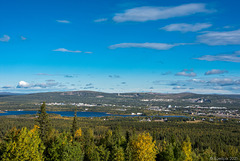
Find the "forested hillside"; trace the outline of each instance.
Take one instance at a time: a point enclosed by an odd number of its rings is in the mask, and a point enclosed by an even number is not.
[[[0,97],[0,110],[9,110],[20,109],[36,109],[39,107],[34,104],[39,104],[44,101],[48,103],[55,102],[63,103],[67,104],[72,103],[82,103],[95,104],[100,106],[103,104],[109,104],[119,106],[126,105],[124,106],[145,107],[149,105],[155,106],[166,106],[170,104],[173,106],[182,106],[193,105],[197,104],[203,106],[226,106],[230,108],[238,109],[240,106],[240,95],[209,95],[189,93],[170,94],[152,93],[120,93],[122,94],[114,93],[107,93],[88,91],[72,91],[70,92],[55,92],[41,93],[21,95],[12,95]],[[206,100],[208,101],[199,102],[199,100]]]

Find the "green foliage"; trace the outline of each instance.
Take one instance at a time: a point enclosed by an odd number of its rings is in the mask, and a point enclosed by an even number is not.
[[[14,160],[15,161],[21,161],[28,160],[39,161],[43,160],[43,155],[44,147],[39,136],[38,132],[37,127],[33,127],[35,128],[30,131],[26,128],[22,128],[21,130],[12,129],[6,136],[1,149],[2,151],[1,160],[6,161]]]
[[[122,147],[115,145],[113,148],[111,155],[111,160],[114,161],[124,161],[125,159],[124,149]]]
[[[82,146],[81,143],[73,141],[71,135],[67,133],[62,133],[55,136],[48,142],[48,146],[46,152],[46,160],[53,161],[64,161],[79,160],[79,161],[83,160],[84,155],[82,150]]]
[[[202,154],[201,159],[204,161],[211,160],[211,158],[215,158],[216,156],[216,154],[211,150],[213,149],[209,148],[205,150],[204,151]]]
[[[97,153],[98,151],[100,161],[108,161],[110,155],[110,151],[107,149],[102,145],[101,145],[97,147]]]
[[[38,117],[37,121],[39,125],[40,129],[40,137],[44,143],[46,143],[48,139],[48,135],[50,131],[50,124],[47,112],[46,111],[46,106],[44,101],[43,104],[42,103],[41,108],[38,114]]]
[[[87,144],[85,148],[85,153],[84,160],[87,161],[100,161],[100,157],[98,152],[97,150],[97,146],[92,142],[91,142]]]
[[[77,130],[77,114],[75,109],[74,116],[72,125],[71,132],[73,137],[74,137]]]

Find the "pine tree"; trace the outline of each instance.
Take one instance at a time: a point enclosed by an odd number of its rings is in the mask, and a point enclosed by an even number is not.
[[[74,137],[77,130],[77,113],[75,109],[74,116],[71,130],[72,137]]]
[[[42,103],[41,108],[38,114],[38,118],[37,121],[39,125],[40,133],[40,137],[42,140],[45,145],[48,139],[48,134],[50,131],[50,124],[47,112],[46,111],[46,106],[44,101],[43,104]]]

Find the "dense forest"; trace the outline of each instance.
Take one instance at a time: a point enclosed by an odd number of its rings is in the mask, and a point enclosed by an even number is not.
[[[204,160],[239,160],[240,156],[240,126],[237,120],[230,120],[223,122],[213,122],[187,123],[180,119],[171,119],[167,122],[144,122],[136,121],[137,118],[106,117],[102,118],[77,118],[76,113],[74,118],[68,117],[60,117],[56,115],[50,116],[46,113],[46,106],[43,104],[37,116],[9,117],[1,117],[0,120],[1,131],[0,136],[0,156],[1,160],[61,160],[68,160],[72,161],[79,160],[103,160],[107,161],[118,160],[131,160],[136,161],[140,160],[144,161],[153,160]]]

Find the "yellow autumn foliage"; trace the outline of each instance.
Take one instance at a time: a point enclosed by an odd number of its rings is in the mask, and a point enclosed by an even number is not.
[[[22,128],[18,133],[14,133],[17,135],[7,136],[10,139],[4,143],[4,150],[2,153],[2,158],[0,158],[4,161],[8,161],[12,160],[17,161],[23,161],[27,160],[36,161],[42,161],[43,159],[43,155],[44,147],[39,136],[38,132],[36,132],[37,126],[33,129],[29,131],[27,128]]]
[[[155,140],[153,143],[152,138],[149,133],[144,133],[146,132],[139,134],[137,138],[132,140],[129,145],[130,154],[130,158],[128,159],[135,161],[155,161],[156,156],[157,152],[157,148],[155,144]]]
[[[191,148],[192,150],[191,145],[190,139],[188,136],[187,138],[182,144],[182,150],[185,156],[185,157],[184,161],[192,161],[192,156],[191,155],[192,151]]]
[[[77,138],[82,136],[82,131],[80,127],[77,131],[76,129],[75,136]]]

